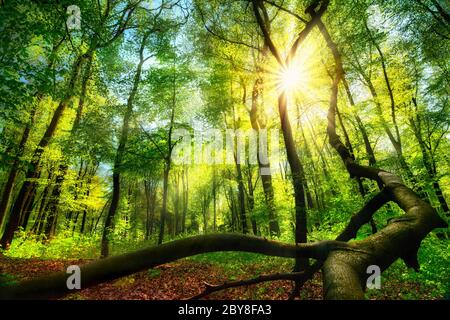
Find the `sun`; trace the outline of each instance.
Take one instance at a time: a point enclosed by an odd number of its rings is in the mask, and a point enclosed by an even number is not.
[[[279,72],[277,76],[277,86],[279,90],[289,93],[300,90],[305,85],[306,81],[305,73],[303,73],[300,69],[295,67],[295,65],[290,65],[292,66],[282,68]]]

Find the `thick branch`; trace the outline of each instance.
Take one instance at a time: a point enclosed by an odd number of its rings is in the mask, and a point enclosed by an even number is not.
[[[301,21],[305,23],[307,23],[307,20],[303,18],[299,15],[286,8],[281,5],[280,5],[273,1],[268,0],[264,0],[264,2],[268,3],[268,4],[277,8],[280,10],[289,14]]]
[[[186,257],[208,252],[227,251],[239,251],[257,253],[274,256],[294,258],[303,257],[309,257],[322,260],[326,258],[331,250],[355,250],[351,245],[334,241],[328,241],[304,244],[287,244],[247,235],[233,234],[214,234],[210,235],[191,237],[140,250],[134,252],[108,258],[85,265],[80,267],[81,271],[81,287],[86,288],[102,282],[108,281]],[[61,296],[70,292],[65,284],[68,276],[64,271],[44,277],[27,281],[7,287],[0,287],[0,299],[27,299],[32,298],[42,299]]]
[[[369,223],[374,213],[387,203],[390,199],[390,198],[386,191],[382,191],[375,195],[372,199],[368,201],[365,205],[359,212],[352,216],[348,225],[347,226],[336,239],[336,241],[348,241],[356,237],[358,231],[364,224]]]
[[[307,281],[314,276],[315,273],[320,270],[323,265],[323,260],[319,260],[306,270],[307,271],[280,274],[266,275],[246,280],[231,282],[216,286],[208,285],[205,291],[196,296],[195,296],[190,299],[199,299],[215,292],[234,287],[243,286],[264,282],[280,280],[290,280],[298,282],[298,287],[300,287]],[[339,235],[336,239],[336,241],[348,241],[356,237],[357,233],[362,226],[370,221],[374,213],[390,200],[387,192],[382,191],[376,195],[357,213],[353,215],[348,225]]]
[[[216,292],[235,287],[252,285],[264,282],[274,281],[289,280],[295,281],[304,280],[305,276],[305,272],[293,272],[291,273],[286,273],[266,275],[261,275],[257,277],[249,279],[239,281],[229,282],[224,283],[221,285],[211,285],[206,283],[206,289],[201,293],[189,299],[192,300],[199,299],[209,295]]]
[[[215,286],[207,285],[205,291],[191,298],[192,299],[199,299],[212,293],[234,287],[243,286],[264,282],[280,280],[290,280],[299,282],[297,287],[300,287],[314,275],[323,265],[323,260],[319,260],[304,272],[298,272],[281,274],[265,275],[246,280],[231,282]],[[362,226],[370,221],[374,213],[390,200],[390,198],[386,192],[382,191],[372,198],[359,212],[352,216],[350,222],[344,230],[339,235],[336,239],[336,241],[348,241],[356,237],[357,233]]]
[[[370,221],[376,211],[377,211],[390,200],[389,196],[386,191],[382,191],[376,195],[358,212],[352,216],[349,223],[343,231],[336,237],[336,241],[349,241],[356,237],[357,233],[362,226]],[[324,260],[318,260],[304,272],[302,279],[298,280],[297,285],[299,290],[304,284],[307,281],[313,277],[315,273],[319,271],[323,266]]]

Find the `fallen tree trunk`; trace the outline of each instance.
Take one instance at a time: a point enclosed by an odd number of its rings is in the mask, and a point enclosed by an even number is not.
[[[423,203],[415,202],[412,191],[401,185],[387,173],[380,176],[385,180],[392,196],[401,199],[408,203],[404,209],[408,212],[405,216],[392,220],[388,226],[376,234],[365,239],[348,244],[340,241],[327,241],[293,245],[269,240],[252,236],[236,234],[216,234],[192,237],[122,255],[112,257],[81,266],[81,288],[85,288],[107,281],[112,280],[185,257],[207,252],[226,251],[242,251],[289,258],[308,257],[324,262],[324,281],[325,297],[329,299],[350,299],[362,298],[364,293],[367,266],[375,264],[384,270],[399,257],[404,259],[409,266],[417,266],[415,256],[421,240],[435,227],[445,227],[445,222],[431,209],[423,208]],[[0,299],[43,299],[61,296],[71,292],[68,288],[66,282],[69,275],[63,271],[49,276],[23,282],[0,289]],[[357,230],[367,220],[382,201],[375,206],[369,201],[369,205],[365,207],[351,219],[350,226],[345,229]],[[352,232],[345,235],[341,234],[341,239],[346,240],[357,233]],[[311,276],[314,272],[305,272]]]
[[[96,284],[115,279],[186,257],[204,253],[222,251],[240,251],[265,254],[265,255],[291,258],[308,257],[322,260],[326,258],[330,250],[353,250],[352,246],[343,242],[331,241],[318,242],[307,244],[288,244],[247,235],[235,234],[210,234],[212,235],[197,236],[170,242],[161,245],[140,250],[134,252],[116,256],[94,262],[80,267],[81,271],[81,288],[86,288]],[[48,276],[26,281],[10,286],[0,288],[0,299],[44,299],[54,297],[58,297],[71,292],[68,288],[66,282],[69,275],[63,271]]]

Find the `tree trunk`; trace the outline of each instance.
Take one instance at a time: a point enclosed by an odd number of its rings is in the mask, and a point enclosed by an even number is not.
[[[6,225],[4,233],[0,241],[0,245],[4,248],[9,247],[19,224],[21,214],[25,208],[27,200],[32,196],[36,187],[36,182],[34,181],[39,175],[42,154],[50,142],[54,135],[58,124],[67,106],[73,95],[81,64],[83,57],[78,55],[72,67],[72,71],[65,94],[54,113],[50,123],[35,150],[30,164],[30,168],[27,171],[24,182],[21,187],[17,197],[11,209],[10,215]]]
[[[254,216],[254,209],[255,203],[253,185],[252,173],[251,172],[252,169],[249,163],[248,166],[247,183],[248,195],[247,199],[248,205],[248,209],[251,217],[252,231],[254,235],[258,235],[258,229],[256,219]]]
[[[41,201],[35,221],[33,225],[30,230],[32,232],[36,234],[40,234],[40,232],[42,229],[45,222],[46,214],[44,210],[45,206],[47,202],[47,197],[49,193],[52,177],[53,179],[53,173],[51,169],[50,170],[47,179],[48,181],[43,191]]]
[[[162,207],[160,217],[160,227],[158,241],[158,245],[162,245],[164,238],[164,233],[165,221],[167,217],[167,200],[168,194],[169,174],[171,169],[172,161],[171,157],[174,146],[172,142],[172,135],[175,123],[174,122],[175,118],[176,98],[176,71],[174,71],[173,78],[172,104],[171,116],[170,121],[167,140],[167,154],[163,155],[165,163],[164,171],[163,186],[163,194]]]
[[[35,121],[36,110],[37,106],[41,99],[41,96],[38,95],[35,103],[34,103],[30,112],[30,118],[24,130],[13,162],[9,172],[7,180],[4,186],[3,191],[2,197],[0,201],[0,230],[8,208],[9,200],[10,200],[14,184],[19,171],[20,159],[23,156],[28,139],[33,125]]]
[[[371,36],[370,31],[367,29],[369,36],[379,52],[381,60],[384,78],[389,93],[391,104],[391,115],[395,132],[395,137],[384,117],[382,107],[379,101],[378,94],[369,76],[364,71],[360,65],[358,71],[361,75],[370,91],[375,103],[376,111],[383,127],[397,155],[397,158],[404,175],[414,186],[414,187],[422,198],[426,199],[427,196],[419,184],[411,169],[405,159],[404,155],[399,131],[396,119],[395,107],[396,107],[392,89],[390,85],[389,79],[387,72],[383,53],[376,42]]]
[[[81,91],[78,103],[75,120],[74,121],[68,138],[67,139],[67,143],[71,144],[70,143],[72,139],[75,135],[81,121],[83,112],[85,99],[86,97],[89,79],[91,75],[92,64],[93,56],[92,52],[85,55],[86,63],[81,85]],[[58,174],[54,188],[53,188],[51,197],[47,207],[46,211],[50,212],[50,217],[54,217],[58,210],[60,197],[62,192],[62,187],[67,173],[69,168],[68,161],[67,157],[64,158],[59,166]]]
[[[118,208],[120,197],[120,174],[123,157],[126,149],[126,144],[128,139],[129,125],[133,111],[134,100],[138,90],[140,79],[141,79],[142,67],[145,61],[144,52],[146,41],[150,33],[146,33],[143,38],[140,46],[139,53],[140,59],[135,74],[132,88],[127,101],[127,106],[123,120],[121,133],[113,168],[113,192],[111,202],[106,219],[102,235],[101,246],[101,258],[106,258],[109,254],[109,238],[113,228],[114,218]]]
[[[213,206],[213,231],[216,232],[217,228],[217,193],[216,168],[214,165],[213,170],[213,184],[212,188]]]
[[[295,243],[307,243],[307,223],[306,202],[304,190],[305,176],[303,166],[298,156],[287,110],[287,98],[286,93],[282,93],[279,97],[278,103],[279,105],[279,112],[287,156],[291,171],[291,177],[294,190],[295,208]],[[305,270],[309,265],[309,260],[304,258],[300,258],[296,260],[295,271]]]
[[[248,233],[247,219],[246,215],[245,200],[245,193],[243,181],[242,171],[240,163],[239,164],[237,159],[236,162],[237,179],[238,185],[238,195],[239,209],[239,213],[240,223],[242,228],[242,232],[245,234]]]
[[[160,216],[160,226],[158,240],[158,245],[159,245],[163,244],[165,223],[167,215],[167,202],[168,188],[168,184],[170,169],[170,160],[166,161],[163,178],[163,191],[162,206]]]
[[[186,230],[186,221],[188,209],[189,190],[188,183],[188,167],[187,167],[183,169],[182,176],[183,196],[183,204],[182,223],[182,232],[183,234]]]
[[[270,168],[270,163],[268,155],[268,144],[263,147],[261,144],[261,130],[266,130],[266,125],[265,121],[261,119],[261,113],[264,111],[259,109],[259,100],[262,99],[263,82],[262,78],[258,78],[254,84],[252,92],[252,107],[250,113],[250,119],[252,127],[257,133],[258,138],[257,145],[257,157],[260,176],[268,212],[269,224],[269,232],[271,236],[280,236],[280,230],[277,217],[276,218],[274,199],[274,193]],[[261,148],[262,146],[266,151],[264,155],[267,161],[263,161]],[[271,143],[278,143],[277,141]],[[266,140],[268,142],[267,137]]]
[[[236,181],[238,185],[238,192],[239,214],[240,224],[242,228],[242,233],[246,234],[248,233],[248,229],[246,213],[245,202],[245,191],[242,172],[241,163],[240,153],[238,149],[238,139],[237,134],[234,135],[233,144],[234,144],[233,153],[236,170]],[[234,103],[232,106],[233,117],[232,122],[235,134],[239,128],[239,124],[237,124],[235,108]],[[230,85],[230,97],[233,97],[233,87],[231,82]],[[243,90],[244,88],[243,100],[245,101],[246,90],[244,85]]]
[[[156,187],[150,186],[151,181],[145,180],[144,183],[145,194],[146,200],[146,221],[145,240],[148,240],[150,235],[153,233],[154,208],[155,204],[153,199],[157,196],[152,193],[156,192]]]
[[[436,166],[428,150],[425,142],[422,136],[422,127],[421,120],[417,103],[417,99],[413,98],[412,101],[415,107],[416,119],[412,117],[410,118],[410,122],[415,136],[420,148],[422,155],[422,161],[427,173],[429,182],[430,182],[433,189],[439,202],[441,209],[445,215],[449,213],[449,208],[444,196],[437,177]]]

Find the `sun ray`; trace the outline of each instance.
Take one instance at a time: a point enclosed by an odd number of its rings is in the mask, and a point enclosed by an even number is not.
[[[306,80],[307,75],[299,68],[296,68],[296,66],[291,64],[290,66],[281,69],[277,76],[277,86],[279,90],[290,93],[296,90],[298,90],[306,84],[307,78]]]

